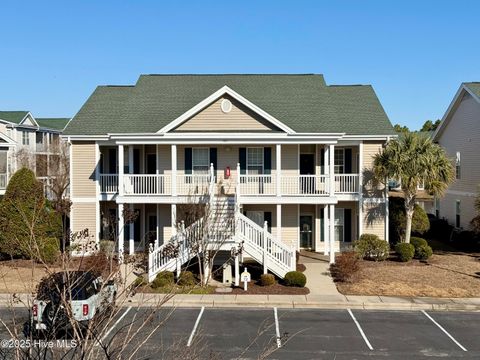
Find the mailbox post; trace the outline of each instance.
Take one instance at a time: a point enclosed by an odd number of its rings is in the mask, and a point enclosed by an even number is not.
[[[244,284],[244,291],[247,291],[247,283],[251,281],[251,274],[248,272],[246,267],[245,266],[244,271],[241,275],[241,278]]]

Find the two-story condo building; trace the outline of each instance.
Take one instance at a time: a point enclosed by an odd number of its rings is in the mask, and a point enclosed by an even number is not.
[[[437,216],[447,219],[453,226],[467,230],[470,228],[470,222],[476,215],[474,206],[475,198],[478,194],[480,182],[480,168],[478,157],[480,150],[480,82],[468,82],[462,83],[443,117],[441,122],[434,135],[434,141],[441,145],[454,162],[456,171],[456,179],[446,192],[444,197],[436,200],[436,210]]]
[[[362,233],[373,233],[388,241],[388,197],[386,188],[371,181],[373,157],[395,133],[372,87],[367,85],[327,86],[322,75],[303,75],[142,75],[134,86],[99,86],[68,125],[64,133],[71,146],[71,227],[74,232],[88,228],[97,240],[108,237],[111,217],[118,218],[118,231],[121,239],[118,250],[132,252],[144,246],[146,234],[154,234],[156,249],[168,242],[175,233],[178,219],[177,206],[189,201],[192,193],[208,192],[212,185],[224,200],[235,205],[237,220],[243,224],[233,238],[245,242],[244,250],[259,262],[268,257],[268,269],[280,276],[295,265],[284,257],[304,248],[331,255],[347,246]],[[123,210],[126,206],[135,209],[139,215],[134,225],[124,229]],[[266,230],[269,241],[277,247],[276,253],[265,241],[259,240],[255,245],[253,238]]]
[[[28,111],[0,111],[0,195],[4,195],[10,175],[23,166],[27,166],[35,172],[38,179],[47,184],[51,173],[50,168],[55,164],[55,152],[59,150],[56,145],[60,140],[60,135],[70,119],[66,118],[36,118]]]

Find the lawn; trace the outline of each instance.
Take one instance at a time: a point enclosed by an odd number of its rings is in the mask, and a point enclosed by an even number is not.
[[[406,263],[399,262],[392,259],[383,262],[361,261],[359,272],[355,275],[351,283],[337,283],[338,290],[344,295],[371,295],[404,296],[451,297],[480,297],[480,253],[464,253],[444,251],[437,251],[426,263],[416,260]]]

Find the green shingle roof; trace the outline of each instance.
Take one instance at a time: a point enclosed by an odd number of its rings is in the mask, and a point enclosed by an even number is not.
[[[40,127],[46,128],[48,129],[62,131],[71,119],[67,118],[37,118],[34,120],[36,120]]]
[[[480,82],[468,82],[464,83],[469,89],[479,97],[480,97]]]
[[[371,86],[327,86],[322,75],[309,74],[303,75],[142,75],[134,86],[99,86],[93,93],[63,132],[68,135],[102,135],[110,133],[155,133],[175,119],[221,88],[226,85],[295,131],[319,133],[332,132],[343,132],[354,135],[387,135],[394,134],[393,128],[378,99]]]
[[[28,113],[28,111],[0,111],[0,119],[3,120],[8,121],[12,123],[19,124],[25,117]]]

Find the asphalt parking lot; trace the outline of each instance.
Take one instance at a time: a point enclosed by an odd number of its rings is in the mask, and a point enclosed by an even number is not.
[[[378,358],[402,359],[439,358],[463,358],[480,359],[479,323],[480,313],[452,312],[337,310],[264,308],[260,309],[227,309],[223,308],[159,309],[153,315],[150,308],[126,308],[121,310],[106,339],[116,338],[123,339],[127,332],[142,327],[141,334],[152,334],[142,346],[138,358],[160,359],[164,357],[175,358],[191,351],[200,354],[200,358],[223,359],[257,359],[266,354],[268,359],[355,359]],[[128,345],[133,346],[145,340],[143,336],[138,336]],[[3,328],[0,333],[1,339],[10,338]],[[1,309],[0,317],[7,316]],[[175,351],[167,350],[174,345]]]

